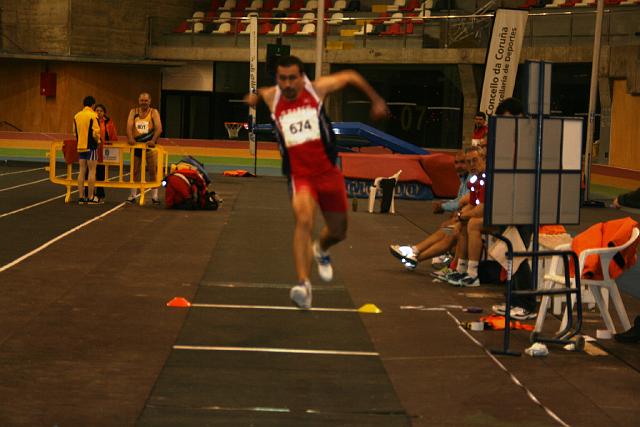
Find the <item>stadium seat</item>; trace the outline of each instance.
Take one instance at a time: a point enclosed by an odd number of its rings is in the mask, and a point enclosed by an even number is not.
[[[263,11],[271,11],[276,5],[276,1],[274,0],[264,0],[262,8]]]
[[[388,25],[389,25],[402,22],[403,16],[404,15],[400,12],[394,12],[388,20],[383,21],[383,24]]]
[[[387,6],[387,10],[390,11],[396,11],[400,10],[400,8],[404,7],[406,3],[406,0],[394,0],[394,3],[392,4],[393,5]]]
[[[289,10],[296,11],[302,9],[304,6],[304,0],[293,0],[290,6],[289,5]]]
[[[315,24],[313,23],[306,23],[302,28],[296,35],[311,35],[315,34]]]
[[[232,9],[235,11],[239,12],[243,12],[249,5],[249,0],[237,0],[236,2],[236,6]]]
[[[218,18],[212,22],[217,23],[222,23],[229,22],[231,17],[231,11],[224,11],[222,12],[221,12]]]
[[[315,14],[312,12],[306,12],[299,21],[300,24],[304,24],[313,23],[315,22]]]
[[[434,0],[425,0],[420,4],[419,4],[417,8],[414,9],[414,11],[419,11],[424,9],[425,10],[429,10],[433,9],[434,4]]]
[[[219,0],[212,0],[210,4],[209,10],[212,11],[216,11],[220,8],[221,4],[221,1]]]
[[[337,12],[332,14],[330,19],[327,22],[328,25],[340,25],[342,24],[342,20],[344,17],[343,13],[339,12]]]
[[[336,0],[332,7],[327,9],[328,11],[335,12],[340,12],[346,8],[346,1],[344,0]]]
[[[258,34],[261,35],[265,35],[269,33],[269,32],[273,30],[273,25],[269,22],[262,22],[264,23],[260,23],[258,29]]]
[[[382,35],[402,35],[403,33],[402,24],[400,23],[393,23],[389,25],[388,25],[386,30],[380,33]]]
[[[374,30],[374,26],[370,23],[367,23],[360,28],[360,29],[355,32],[354,31],[354,35],[360,35],[360,36],[365,34],[365,28],[366,30],[366,34],[372,34]]]
[[[597,0],[583,0],[580,2],[575,4],[575,7],[585,7],[594,6],[597,4]]]
[[[302,11],[314,11],[318,9],[318,2],[315,0],[308,0],[306,4],[303,8],[299,9]]]
[[[215,30],[212,31],[212,34],[227,34],[231,33],[231,24],[228,22],[223,22],[225,23],[220,24],[219,28]]]
[[[290,1],[288,0],[280,0],[277,6],[273,8],[274,12],[276,10],[284,11],[290,8]]]
[[[286,33],[287,25],[283,23],[279,23],[274,26],[272,30],[267,33],[269,35],[274,35],[279,36],[285,33]]]
[[[223,6],[217,9],[220,11],[230,11],[234,9],[236,5],[236,0],[225,0],[225,2]]]
[[[245,11],[257,11],[262,9],[263,5],[263,1],[261,0],[252,0],[248,7],[245,8]]]
[[[553,0],[553,2],[545,5],[545,8],[559,8],[561,4],[562,4],[566,1],[564,0]]]
[[[405,5],[398,10],[406,12],[412,11],[416,9],[420,9],[420,4],[418,0],[409,0]]]
[[[288,24],[286,30],[284,34],[287,35],[294,35],[301,31],[302,27],[296,22]]]

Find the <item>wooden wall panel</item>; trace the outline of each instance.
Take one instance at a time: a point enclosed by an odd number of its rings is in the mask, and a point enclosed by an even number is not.
[[[157,107],[160,103],[161,74],[158,67],[151,67],[87,63],[58,62],[48,64],[48,70],[57,73],[57,96],[49,98],[39,95],[40,74],[44,69],[44,63],[29,61],[14,61],[2,60],[0,66],[0,122],[6,120],[24,131],[57,133],[71,133],[73,115],[82,108],[82,100],[87,95],[93,95],[97,101],[107,107],[109,115],[115,120],[119,134],[124,134],[129,109],[136,106],[138,94],[143,91],[151,94],[153,107]]]
[[[631,169],[640,169],[640,96],[634,96],[628,93],[626,80],[615,80],[613,84],[613,90],[611,114],[611,136],[609,162],[609,166]]]

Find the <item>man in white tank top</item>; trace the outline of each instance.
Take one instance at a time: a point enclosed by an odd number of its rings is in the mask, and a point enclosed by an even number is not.
[[[138,149],[135,150],[133,167],[134,179],[138,179],[140,168],[142,155],[146,155],[147,168],[150,180],[155,181],[157,169],[157,151],[155,148],[157,141],[162,132],[162,124],[158,110],[150,107],[151,101],[151,96],[147,93],[140,93],[138,100],[139,107],[130,110],[127,125],[127,135],[129,144],[133,145],[137,142],[146,142],[147,148],[144,153]],[[151,192],[152,204],[160,204],[158,196],[158,188],[153,188]],[[131,193],[127,201],[134,204],[137,195],[137,189],[131,189]]]

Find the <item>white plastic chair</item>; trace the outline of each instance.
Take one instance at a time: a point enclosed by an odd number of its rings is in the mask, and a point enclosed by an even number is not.
[[[333,7],[329,8],[328,11],[333,12],[339,12],[346,8],[346,1],[344,0],[336,0],[333,5]]]
[[[609,266],[614,256],[631,245],[640,236],[639,228],[634,228],[630,239],[622,245],[616,247],[596,248],[582,251],[579,256],[579,268],[575,268],[576,274],[582,271],[586,258],[591,255],[599,255],[603,276],[603,280],[580,279],[582,288],[588,292],[582,292],[587,296],[589,291],[593,297],[607,328],[612,334],[617,333],[608,309],[609,296],[625,331],[632,328],[619,291],[616,281],[609,276]],[[563,287],[565,282],[561,257],[554,256],[551,261],[549,273],[544,276],[545,288]],[[541,302],[535,328],[536,333],[541,331],[552,296],[544,295]],[[566,308],[559,331],[564,330],[568,321],[567,309],[573,310],[575,302],[572,296],[571,307]],[[571,250],[571,244],[558,246],[555,250]],[[575,288],[575,279],[571,278],[571,286]]]
[[[369,187],[369,197],[368,212],[373,213],[375,205],[375,202],[378,191],[380,188],[380,182],[384,179],[394,179],[397,185],[399,177],[403,170],[398,170],[394,175],[387,177],[378,177],[374,179],[373,185]],[[395,214],[395,190],[391,197],[391,203],[389,213]]]

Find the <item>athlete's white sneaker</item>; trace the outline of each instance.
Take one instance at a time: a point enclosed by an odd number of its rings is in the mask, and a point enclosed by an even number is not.
[[[314,241],[313,246],[312,244],[313,255],[318,267],[318,273],[320,277],[323,281],[328,282],[332,280],[333,276],[333,271],[330,256],[328,252],[322,251],[318,241]]]
[[[312,298],[311,284],[307,281],[295,286],[291,288],[290,293],[290,297],[293,302],[299,307],[305,309],[311,308]]]

